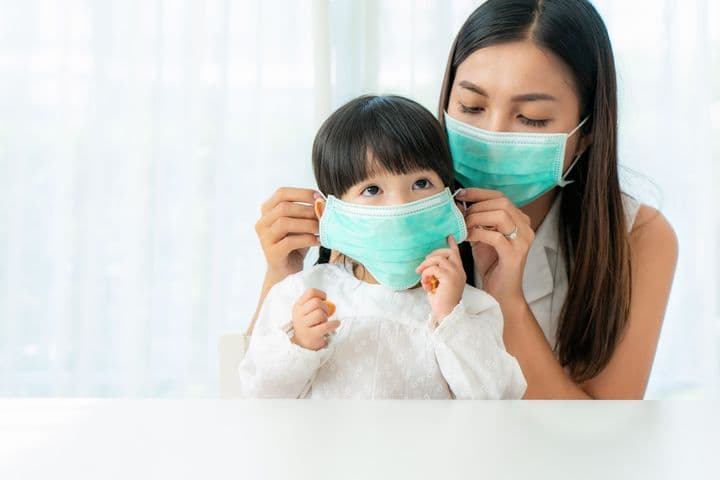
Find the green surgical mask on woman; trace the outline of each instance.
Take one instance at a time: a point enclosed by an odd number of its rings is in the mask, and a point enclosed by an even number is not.
[[[456,178],[463,186],[500,191],[518,207],[528,204],[556,186],[564,187],[571,182],[565,179],[580,157],[579,154],[563,175],[563,167],[567,140],[582,127],[589,117],[585,118],[578,126],[569,133],[548,134],[544,133],[496,132],[481,129],[457,120],[445,113],[444,117]]]

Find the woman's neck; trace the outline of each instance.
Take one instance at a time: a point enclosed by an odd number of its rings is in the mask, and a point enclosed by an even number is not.
[[[559,193],[557,189],[553,189],[548,192],[529,204],[521,207],[521,210],[530,217],[532,231],[537,231],[540,226],[549,212],[553,204]]]

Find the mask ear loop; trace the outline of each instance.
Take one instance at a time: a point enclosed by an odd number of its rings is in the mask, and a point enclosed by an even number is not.
[[[564,187],[572,183],[576,180],[566,180],[567,175],[569,174],[572,169],[577,163],[582,156],[582,154],[578,154],[580,155],[577,155],[572,163],[566,171],[559,183],[558,185],[561,187]]]
[[[318,190],[317,189],[317,193],[319,196],[318,198],[316,195],[315,199],[317,200],[321,198],[327,203],[328,197],[322,192]],[[319,238],[319,233],[315,235],[315,236]]]
[[[588,121],[590,117],[588,116],[586,116],[568,135],[568,138],[572,136],[574,134]]]
[[[462,189],[460,188],[456,190],[452,195],[453,199]],[[467,206],[465,201],[461,201],[462,204],[465,211],[467,211]]]
[[[574,180],[566,180],[566,179],[570,172],[577,163],[582,156],[582,153],[576,156],[571,164],[565,172],[562,177],[559,183],[559,187],[564,187],[574,182]],[[589,120],[589,115],[580,122],[580,124],[568,134],[568,139],[574,134]]]

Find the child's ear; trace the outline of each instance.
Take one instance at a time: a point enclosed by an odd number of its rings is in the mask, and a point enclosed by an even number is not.
[[[324,212],[325,206],[325,200],[321,198],[315,200],[314,206],[315,214],[319,220],[322,216]]]

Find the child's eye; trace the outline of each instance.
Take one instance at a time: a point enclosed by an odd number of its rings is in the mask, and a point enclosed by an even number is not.
[[[419,179],[414,183],[413,187],[417,189],[426,189],[431,187],[432,186],[432,182],[427,179]]]
[[[361,193],[361,195],[366,196],[373,196],[377,195],[380,191],[379,187],[375,185],[373,185],[366,187]]]

